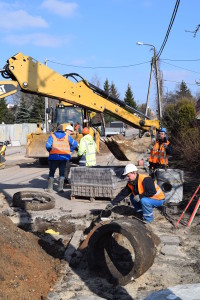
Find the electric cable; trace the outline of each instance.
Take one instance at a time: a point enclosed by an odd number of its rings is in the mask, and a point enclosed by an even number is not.
[[[156,57],[158,60],[161,55],[168,39],[168,37],[174,22],[179,5],[180,1],[181,0],[177,0],[175,5],[173,13],[171,18],[170,23],[168,27],[167,33],[166,34],[162,45],[159,51],[156,56]]]

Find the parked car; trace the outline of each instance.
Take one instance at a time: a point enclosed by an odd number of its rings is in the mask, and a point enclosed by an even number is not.
[[[126,135],[126,129],[124,123],[120,121],[112,121],[114,122],[110,122],[110,127],[105,127],[105,136],[109,136],[121,134],[124,136]]]

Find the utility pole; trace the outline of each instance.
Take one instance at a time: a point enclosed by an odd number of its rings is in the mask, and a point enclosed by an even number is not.
[[[45,132],[48,132],[49,128],[48,118],[48,114],[46,113],[48,108],[48,97],[45,97]],[[46,58],[44,62],[45,66],[47,66],[47,60]]]
[[[154,62],[154,58],[153,56],[151,63],[151,68],[149,82],[148,91],[147,95],[146,108],[145,114],[146,116],[148,112],[149,98],[150,92],[152,77]]]
[[[153,47],[154,53],[154,55],[151,62],[151,70],[149,82],[148,92],[147,97],[146,109],[146,113],[147,115],[148,108],[149,96],[151,83],[151,79],[152,75],[153,67],[155,67],[156,77],[157,90],[158,104],[158,118],[161,119],[162,117],[161,101],[160,86],[159,77],[158,68],[156,52],[155,47],[154,45],[141,42],[137,42],[137,45],[144,45],[148,46]]]
[[[160,87],[159,77],[158,70],[157,58],[155,54],[155,62],[156,78],[157,88],[158,104],[158,111],[159,119],[163,118],[162,117],[162,113],[161,102]]]

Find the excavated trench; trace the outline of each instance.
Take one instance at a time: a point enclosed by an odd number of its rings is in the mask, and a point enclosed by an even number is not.
[[[150,231],[141,220],[135,219],[123,219],[115,220],[109,219],[104,223],[99,217],[99,222],[94,223],[94,217],[86,216],[87,222],[83,220],[78,220],[72,216],[61,216],[57,218],[53,218],[46,216],[36,217],[29,227],[26,223],[20,226],[20,227],[30,231],[40,237],[40,245],[50,254],[59,259],[64,259],[68,256],[68,263],[72,262],[71,258],[75,257],[77,252],[82,252],[81,256],[86,263],[84,268],[88,268],[97,275],[103,277],[109,282],[115,285],[119,285],[123,286],[139,277],[149,269],[153,263],[156,255],[158,246],[160,242],[159,238]],[[26,210],[31,214],[31,210],[45,210],[47,204],[48,208],[55,205],[53,197],[43,193],[37,193],[29,191],[25,191],[17,193],[13,196],[13,205],[18,206]],[[75,247],[71,242],[77,232],[82,232]],[[67,253],[70,247],[70,258]],[[80,258],[76,263],[76,267],[80,262]],[[71,266],[73,269],[73,262]]]

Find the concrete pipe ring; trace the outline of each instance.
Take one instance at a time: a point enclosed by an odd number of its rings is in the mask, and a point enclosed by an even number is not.
[[[20,191],[22,192],[18,192],[13,195],[12,205],[15,206],[19,207],[25,210],[30,210],[34,211],[47,210],[51,209],[55,207],[55,198],[50,195],[46,193],[31,191]]]
[[[91,236],[88,243],[87,252],[87,257],[89,268],[94,271],[96,270],[100,271],[100,275],[106,278],[110,282],[117,285],[125,285],[136,278],[137,278],[147,271],[153,263],[156,255],[156,247],[151,232],[147,229],[143,223],[135,219],[128,221],[124,221],[112,222],[99,227]]]

